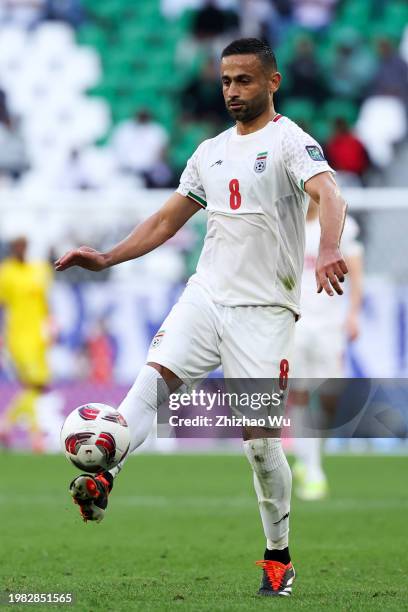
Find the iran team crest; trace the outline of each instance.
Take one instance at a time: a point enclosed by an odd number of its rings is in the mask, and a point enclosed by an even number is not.
[[[264,152],[258,153],[254,166],[254,171],[257,173],[261,173],[265,170],[266,166],[267,157],[268,151]]]
[[[160,343],[165,333],[165,331],[166,330],[162,329],[158,331],[154,337],[151,344],[151,348],[156,348]]]

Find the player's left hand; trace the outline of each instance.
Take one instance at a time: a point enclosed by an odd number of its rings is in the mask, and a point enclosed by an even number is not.
[[[333,296],[335,291],[338,295],[342,295],[343,291],[339,283],[344,283],[344,278],[348,271],[347,266],[339,248],[329,248],[321,247],[319,253],[316,264],[316,272],[317,292],[320,293],[324,289],[328,295]]]

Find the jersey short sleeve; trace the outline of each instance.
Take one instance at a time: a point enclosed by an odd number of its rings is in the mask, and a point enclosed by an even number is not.
[[[356,221],[351,217],[347,216],[345,221],[343,233],[341,239],[341,243],[340,245],[341,251],[344,257],[349,257],[358,256],[362,254],[363,250],[363,246],[358,239],[359,231],[359,227]]]
[[[308,179],[320,173],[327,171],[334,173],[333,169],[329,165],[324,156],[321,148],[317,142],[309,135],[293,122],[287,119],[285,123],[281,141],[283,161],[289,173],[297,185],[304,191],[304,185]]]
[[[202,150],[202,143],[189,159],[185,168],[180,178],[180,184],[176,191],[176,192],[193,200],[203,208],[207,207],[206,195],[202,183],[200,176],[200,157]]]

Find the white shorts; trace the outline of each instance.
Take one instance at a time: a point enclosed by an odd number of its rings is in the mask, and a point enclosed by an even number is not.
[[[344,366],[345,334],[340,326],[326,326],[310,325],[303,317],[296,326],[294,345],[292,376],[292,383],[291,388],[297,390],[309,390],[315,379],[323,380],[344,377]]]
[[[214,303],[205,289],[193,282],[188,285],[154,337],[148,352],[147,361],[158,363],[175,373],[181,380],[202,379],[210,372],[222,365],[224,378],[279,378],[282,360],[289,360],[289,378],[295,320],[294,314],[286,308],[278,306],[224,306]]]

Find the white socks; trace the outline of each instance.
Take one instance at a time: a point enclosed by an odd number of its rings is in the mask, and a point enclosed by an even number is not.
[[[262,438],[244,441],[244,451],[253,470],[255,490],[257,495],[259,507],[268,549],[277,549],[281,550],[288,547],[289,520],[291,489],[292,479],[291,472],[285,455],[283,451],[280,438]]]
[[[157,408],[168,399],[170,393],[166,383],[158,371],[151,366],[145,365],[140,371],[135,382],[119,407],[118,410],[125,418],[128,424],[131,436],[131,440],[128,455],[144,442],[152,427],[157,413]],[[123,466],[122,461],[118,466],[109,471],[115,478]]]

